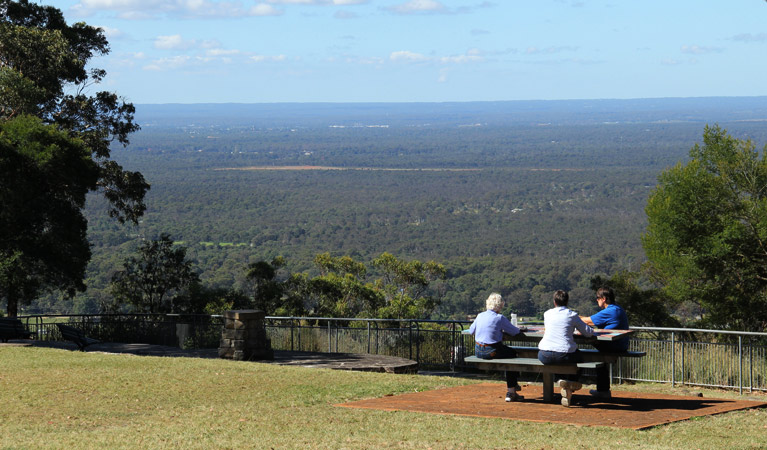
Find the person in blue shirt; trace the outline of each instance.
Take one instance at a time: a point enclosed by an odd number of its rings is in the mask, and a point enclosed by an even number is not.
[[[582,317],[583,321],[589,325],[603,329],[618,329],[625,330],[629,329],[628,319],[625,310],[615,303],[615,295],[613,290],[608,287],[602,287],[597,290],[597,303],[601,311],[589,317]],[[592,396],[600,398],[611,398],[610,384],[609,367],[605,366],[597,370],[597,389],[589,391]],[[609,352],[624,352],[628,350],[629,340],[625,338],[615,341],[601,342],[597,342],[593,344],[598,351]]]
[[[510,320],[499,313],[505,304],[500,294],[492,292],[486,301],[486,310],[478,315],[470,327],[469,332],[475,337],[475,355],[481,359],[508,358],[516,358],[516,352],[511,348],[504,345],[502,341],[504,333],[513,336],[519,334],[521,330],[512,324]],[[505,400],[507,402],[523,400],[524,396],[517,394],[521,389],[517,381],[518,371],[506,371],[507,394]]]

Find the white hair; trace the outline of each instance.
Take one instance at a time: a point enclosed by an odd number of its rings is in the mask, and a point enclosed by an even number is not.
[[[491,293],[486,301],[486,310],[492,310],[496,312],[500,313],[501,307],[502,309],[505,303],[500,294],[496,293]]]

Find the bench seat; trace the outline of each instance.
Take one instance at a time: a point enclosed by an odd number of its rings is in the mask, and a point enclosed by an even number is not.
[[[9,339],[33,339],[37,333],[27,330],[19,319],[11,317],[0,318],[0,341],[4,342],[8,342]]]
[[[581,354],[583,355],[584,362],[592,362],[596,361],[600,362],[615,363],[622,357],[638,358],[646,356],[646,352],[642,351],[610,352],[602,352],[595,349],[579,349]],[[514,346],[513,348],[521,358],[537,358],[538,351],[538,347],[518,347]]]
[[[95,344],[100,342],[99,340],[87,337],[84,332],[76,328],[60,323],[55,323],[61,333],[63,338],[70,341],[74,342],[78,347],[80,351],[85,351],[85,348],[90,345]]]
[[[493,359],[488,360],[479,358],[475,356],[468,356],[463,360],[467,363],[476,364],[479,369],[484,370],[505,371],[509,370],[514,371],[541,373],[543,380],[543,399],[548,402],[553,401],[554,379],[554,375],[573,374],[577,373],[578,369],[596,369],[602,367],[608,363],[605,362],[595,361],[572,364],[545,365],[536,358],[524,358],[526,357]]]

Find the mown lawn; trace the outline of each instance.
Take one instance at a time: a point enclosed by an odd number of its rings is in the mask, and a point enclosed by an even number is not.
[[[430,449],[457,448],[767,448],[767,410],[758,409],[701,418],[642,431],[520,422],[508,420],[339,408],[332,405],[352,400],[466,384],[475,382],[457,378],[336,371],[208,359],[147,357],[74,352],[56,349],[21,347],[0,347],[0,448],[406,448]],[[643,385],[626,389],[664,391],[672,388],[656,385]],[[704,395],[727,397],[735,394],[717,392]]]

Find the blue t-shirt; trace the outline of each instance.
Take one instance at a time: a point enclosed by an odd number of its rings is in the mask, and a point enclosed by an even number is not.
[[[620,329],[622,330],[629,329],[628,319],[624,309],[615,304],[609,304],[606,308],[590,317],[595,326],[596,327],[604,329]],[[628,349],[629,343],[629,339],[625,338],[612,342],[613,346],[616,350],[620,350],[624,351]]]

